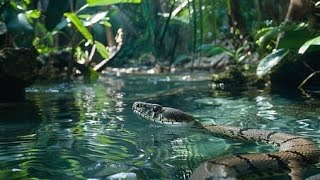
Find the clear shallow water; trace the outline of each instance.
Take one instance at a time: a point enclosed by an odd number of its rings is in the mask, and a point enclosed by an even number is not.
[[[191,113],[200,121],[204,123],[212,123],[277,130],[284,132],[301,135],[310,139],[320,145],[320,99],[307,98],[285,95],[271,95],[263,92],[251,91],[236,92],[230,93],[212,90],[210,82],[205,76],[191,76],[185,75],[137,75],[109,76],[101,77],[97,83],[88,85],[83,83],[39,85],[34,86],[27,89],[27,102],[15,104],[0,104],[0,179],[24,179],[29,178],[52,179],[104,179],[116,173],[126,172],[138,179],[184,179],[190,174],[192,170],[207,159],[224,155],[230,155],[238,153],[256,153],[276,150],[272,147],[262,144],[244,144],[207,135],[187,127],[165,127],[140,119],[132,113],[131,106],[134,101],[146,101],[178,108]],[[306,175],[320,173],[319,164],[318,167],[308,168]],[[286,175],[279,179],[289,179]]]

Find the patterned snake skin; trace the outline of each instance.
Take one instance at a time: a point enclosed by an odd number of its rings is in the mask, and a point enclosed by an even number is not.
[[[268,172],[291,171],[291,179],[301,179],[299,177],[295,178],[295,173],[299,176],[299,172],[295,172],[294,168],[297,167],[302,167],[319,162],[320,156],[320,149],[311,141],[298,136],[278,132],[274,131],[253,129],[236,127],[216,125],[202,125],[190,115],[180,110],[168,107],[162,107],[161,105],[142,102],[135,102],[132,107],[134,113],[146,119],[160,123],[167,124],[186,123],[206,130],[213,134],[213,135],[249,141],[257,141],[275,145],[279,148],[279,152],[271,153],[250,154],[229,156],[216,158],[207,161],[203,163],[197,168],[195,170],[189,179],[241,179],[253,175],[261,176]]]

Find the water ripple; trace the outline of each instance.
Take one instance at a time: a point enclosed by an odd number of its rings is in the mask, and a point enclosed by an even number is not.
[[[106,179],[111,176],[130,175],[139,179],[186,179],[197,166],[208,159],[225,155],[250,152],[254,153],[276,151],[272,147],[261,144],[249,144],[227,140],[198,132],[191,128],[175,128],[158,125],[137,118],[131,111],[131,106],[134,101],[143,100],[180,108],[194,115],[200,122],[266,129],[272,129],[288,133],[297,134],[310,139],[320,145],[320,137],[319,104],[316,100],[290,99],[276,95],[271,95],[258,92],[239,92],[234,94],[223,92],[212,92],[208,76],[200,76],[187,74],[175,75],[122,75],[118,77],[100,77],[97,83],[89,84],[84,84],[80,82],[42,85],[37,85],[26,89],[28,103],[16,104],[0,104],[1,121],[0,126],[0,179]],[[319,166],[311,170],[320,173]]]

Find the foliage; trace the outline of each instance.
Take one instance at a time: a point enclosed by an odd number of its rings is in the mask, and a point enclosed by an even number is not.
[[[308,27],[308,24],[304,23],[298,23],[300,24],[287,25],[283,24],[279,26],[275,27],[262,28],[262,29],[258,31],[256,37],[257,41],[256,42],[262,52],[267,53],[267,55],[261,60],[257,68],[257,74],[259,78],[269,73],[279,62],[285,58],[289,51],[295,54],[299,53],[303,55],[308,48],[312,45],[318,45],[320,39],[316,37],[319,33],[319,32],[313,30]],[[278,43],[276,43],[276,39],[280,34],[282,38],[278,40]],[[313,51],[319,51],[319,48],[313,48]],[[277,50],[270,53],[268,53],[277,48]]]
[[[47,8],[42,4],[44,10],[40,10],[37,3],[33,4],[32,1],[26,1],[15,0],[11,1],[6,1],[0,4],[1,12],[1,17],[0,21],[4,22],[3,30],[7,35],[12,37],[12,45],[19,47],[28,47],[35,46],[39,53],[44,54],[50,54],[63,49],[71,50],[74,53],[80,53],[80,55],[75,54],[76,57],[85,57],[86,68],[79,68],[86,74],[92,72],[91,63],[91,59],[97,51],[103,59],[109,59],[109,52],[104,42],[99,41],[92,32],[92,28],[97,25],[110,28],[111,26],[107,16],[109,11],[99,7],[121,3],[140,3],[142,0],[129,0],[125,1],[121,0],[89,0],[86,2],[77,2],[77,4],[72,4],[68,1],[61,1],[47,0]],[[73,12],[69,9],[74,9],[74,5],[81,8],[76,8]],[[63,35],[63,43],[58,42]],[[84,38],[84,39],[78,36],[78,31]],[[87,52],[90,48],[90,57]],[[82,66],[79,63],[77,67]],[[43,0],[41,3],[45,3]]]
[[[205,55],[209,56],[213,56],[218,55],[222,53],[224,53],[231,57],[235,62],[236,63],[240,63],[247,58],[248,54],[247,53],[246,48],[248,48],[248,44],[244,44],[244,45],[234,50],[230,49],[229,49],[221,45],[205,44],[204,44],[197,48],[197,50],[202,52],[206,54]]]
[[[68,12],[70,13],[65,13],[64,16],[67,17],[67,20],[70,20],[77,29],[87,41],[91,44],[93,40],[93,36],[92,35],[89,31],[84,25],[80,19],[79,19],[75,13],[72,13]]]
[[[8,31],[12,33],[12,39],[14,40],[16,45],[24,47],[30,46],[32,43],[32,35],[34,32],[34,26],[35,20],[39,18],[39,14],[41,13],[37,10],[33,10],[29,8],[30,2],[29,3],[24,1],[20,2],[18,1],[6,1],[2,3],[1,2],[0,6],[2,10],[0,12],[1,17],[0,21],[5,24],[3,32],[8,32]]]
[[[263,77],[264,76],[284,58],[289,52],[289,50],[283,49],[279,49],[269,54],[261,60],[257,68],[256,73],[259,78]]]
[[[308,50],[310,50],[310,46],[315,45],[320,45],[320,36],[319,36],[317,37],[316,37],[312,39],[311,39],[306,42],[300,47],[298,52],[301,54],[303,54]]]
[[[126,43],[115,64],[120,65],[128,63],[128,59],[136,66],[142,57],[150,57],[145,54],[152,54],[151,60],[143,65],[154,65],[169,66],[190,60],[201,59],[201,55],[212,57],[223,53],[227,55],[233,64],[242,64],[255,62],[249,60],[256,51],[262,59],[257,65],[257,75],[262,76],[267,74],[280,62],[285,58],[289,51],[294,54],[319,51],[320,35],[318,29],[312,29],[309,23],[283,23],[288,2],[280,2],[275,4],[276,0],[250,1],[222,0],[169,0],[165,1],[159,0],[150,1],[134,0],[97,0],[75,1],[62,1],[46,0],[48,6],[38,7],[42,2],[37,3],[25,0],[6,0],[0,6],[1,21],[4,25],[0,32],[4,32],[10,41],[6,46],[26,47],[35,46],[41,54],[49,55],[64,50],[70,52],[74,58],[64,65],[70,69],[74,66],[84,74],[90,75],[96,70],[97,64],[108,61],[114,54],[114,47],[109,42],[111,38],[106,36],[107,29],[111,33],[120,28],[126,28]],[[128,4],[139,4],[138,8]]]
[[[119,3],[141,3],[141,0],[87,0],[88,5],[91,6],[104,6],[111,5]]]
[[[315,32],[311,30],[310,29],[306,23],[300,23],[298,24],[288,25],[282,24],[278,26],[270,27],[266,27],[259,30],[257,32],[255,36],[256,42],[262,52],[263,53],[272,51],[276,46],[276,42],[278,35],[282,35],[282,36],[278,43],[277,48],[297,49],[306,41],[311,38],[315,36],[316,32]]]
[[[289,26],[285,26],[283,29],[284,34],[283,36],[280,40],[278,46],[278,48],[294,49],[295,50],[299,49],[302,44],[303,46],[304,42],[305,42],[311,38],[315,37],[317,33],[316,31],[312,31],[309,27],[308,29],[308,25],[304,23],[302,23],[298,24]]]
[[[276,39],[277,35],[281,32],[281,28],[279,27],[265,27],[257,31],[256,35],[255,33],[256,44],[259,46],[261,53],[263,53],[267,51],[271,52],[273,48],[274,49],[276,45]]]

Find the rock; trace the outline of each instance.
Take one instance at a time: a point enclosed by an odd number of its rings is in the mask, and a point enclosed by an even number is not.
[[[137,175],[135,173],[131,173],[121,172],[122,173],[118,173],[107,177],[106,179],[109,180],[135,180],[137,179]]]
[[[320,64],[318,60],[319,54],[318,52],[313,52],[311,53],[307,53],[302,56],[298,55],[291,54],[285,57],[286,59],[281,60],[269,73],[271,85],[271,88],[276,90],[279,89],[297,89],[300,84],[311,74],[316,71],[320,69]],[[320,86],[319,76],[315,76],[315,77],[310,79],[304,86],[306,88],[319,88]]]
[[[255,74],[244,69],[242,66],[238,65],[234,65],[232,66],[228,66],[226,70],[220,73],[214,74],[213,73],[212,79],[213,83],[213,87],[217,89],[233,89],[254,88],[258,88],[260,89],[266,87],[267,81],[266,79],[258,79],[258,78]]]
[[[7,101],[17,101],[24,100],[25,93],[24,88],[32,84],[36,80],[39,68],[40,68],[40,63],[36,59],[38,55],[37,51],[35,49],[25,48],[5,48],[0,51],[0,81],[1,85],[0,90],[0,102]]]

